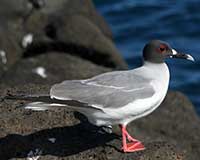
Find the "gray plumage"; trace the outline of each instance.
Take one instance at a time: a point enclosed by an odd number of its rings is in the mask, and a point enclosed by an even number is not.
[[[50,97],[62,100],[76,100],[98,108],[118,108],[126,105],[132,102],[137,99],[142,99],[152,97],[155,92],[152,85],[150,83],[152,79],[148,79],[141,75],[135,69],[134,72],[126,71],[120,71],[110,72],[94,77],[90,79],[83,80],[79,80],[65,81],[59,84],[55,84],[51,89],[50,93]]]

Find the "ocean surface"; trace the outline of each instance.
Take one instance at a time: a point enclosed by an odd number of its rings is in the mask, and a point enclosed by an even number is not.
[[[114,36],[114,40],[118,48],[127,62],[130,68],[138,67],[142,63],[141,58],[142,50],[145,44],[152,39],[160,39],[166,41],[171,44],[172,47],[179,51],[191,54],[196,59],[195,63],[186,60],[174,59],[167,60],[170,69],[171,75],[170,89],[181,91],[187,95],[192,101],[195,106],[198,113],[200,114],[200,0],[167,0],[163,1],[157,0],[94,0],[96,7],[99,12],[106,20],[109,24],[112,30]]]

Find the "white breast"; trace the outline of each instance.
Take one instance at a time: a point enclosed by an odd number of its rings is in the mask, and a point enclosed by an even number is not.
[[[168,89],[169,81],[169,77],[170,77],[168,68],[166,64],[165,63],[161,64],[156,64],[147,62],[142,66],[144,67],[139,68],[144,75],[148,78],[153,79],[151,83],[155,90],[155,94],[151,97],[144,99],[139,99],[133,102],[128,104],[125,106],[120,108],[114,109],[107,108],[103,111],[108,114],[100,115],[97,116],[104,118],[100,120],[99,123],[104,123],[103,119],[105,118],[105,123],[107,118],[109,118],[109,123],[116,124],[114,123],[128,124],[129,122],[147,115],[154,111],[161,103],[164,99],[166,95]]]
[[[146,78],[152,79],[151,85],[154,87],[155,93],[153,96],[145,99],[139,99],[132,102],[123,107],[119,108],[104,108],[103,111],[105,112],[99,111],[93,111],[88,113],[82,112],[88,116],[90,122],[94,124],[99,126],[104,125],[123,124],[125,125],[134,120],[140,118],[149,114],[155,110],[161,103],[165,97],[168,89],[169,81],[169,77],[170,77],[168,68],[166,64],[165,63],[159,64],[145,62],[143,66],[137,69],[142,74],[146,76]]]

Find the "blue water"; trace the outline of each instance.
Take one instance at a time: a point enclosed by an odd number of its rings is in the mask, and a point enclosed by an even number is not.
[[[144,44],[152,39],[160,39],[166,41],[171,44],[172,47],[179,51],[187,52],[188,53],[195,57],[195,63],[188,61],[171,59],[166,61],[170,65],[171,76],[170,89],[182,91],[184,93],[190,98],[195,106],[198,113],[200,113],[200,43],[200,0],[167,0],[163,1],[157,0],[94,0],[96,6],[98,10],[104,17],[109,24],[113,32],[114,37],[114,41],[128,63],[130,68],[138,67],[141,63],[141,55]]]

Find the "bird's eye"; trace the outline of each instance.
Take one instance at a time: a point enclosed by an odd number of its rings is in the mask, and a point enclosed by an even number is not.
[[[164,53],[167,49],[165,45],[160,45],[158,49],[158,50],[160,53]]]
[[[162,52],[165,51],[166,48],[160,47],[160,51]]]

